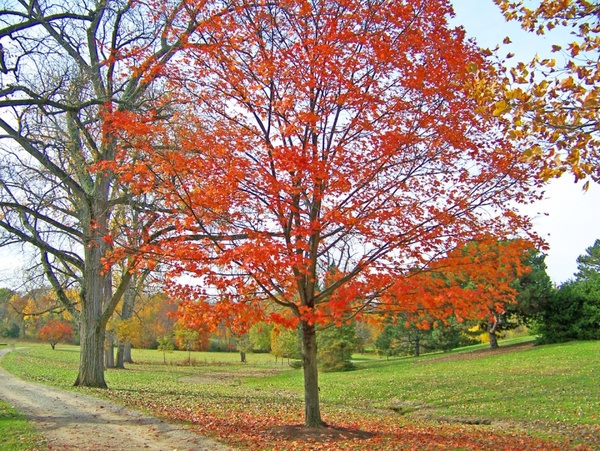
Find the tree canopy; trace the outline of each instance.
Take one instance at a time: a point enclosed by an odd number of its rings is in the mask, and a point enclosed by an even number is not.
[[[322,425],[318,401],[315,325],[328,323],[341,324],[349,318],[378,308],[394,310],[417,284],[414,275],[429,269],[433,262],[465,242],[491,235],[504,240],[529,229],[528,220],[517,213],[515,206],[535,199],[537,181],[531,179],[531,166],[505,138],[489,105],[481,104],[471,88],[484,77],[494,77],[482,51],[465,39],[463,30],[448,27],[449,1],[437,0],[421,2],[286,0],[242,6],[199,23],[195,37],[183,43],[177,64],[165,64],[160,70],[169,93],[144,112],[114,111],[108,120],[121,143],[116,170],[134,193],[152,193],[156,203],[154,226],[169,228],[172,234],[142,248],[147,265],[159,258],[170,263],[173,278],[190,273],[201,283],[173,284],[174,294],[188,301],[184,308],[189,319],[253,323],[264,320],[302,329],[307,426]],[[446,311],[453,298],[430,294],[428,308]],[[207,2],[205,7],[218,9],[220,2]]]

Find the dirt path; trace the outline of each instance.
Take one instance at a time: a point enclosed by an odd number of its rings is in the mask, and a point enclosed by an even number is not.
[[[0,367],[0,397],[11,404],[34,422],[48,442],[48,449],[55,450],[124,451],[147,450],[151,451],[216,450],[228,450],[225,446],[200,436],[180,425],[173,424],[145,415],[110,402],[79,393],[71,392],[35,383],[24,381],[10,374]],[[0,350],[0,360],[9,349]]]

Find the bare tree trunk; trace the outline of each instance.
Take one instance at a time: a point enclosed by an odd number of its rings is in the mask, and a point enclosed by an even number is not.
[[[490,346],[491,349],[497,349],[499,346],[497,337],[496,333],[498,325],[498,320],[496,316],[495,315],[491,317],[490,318],[488,324],[488,331]]]
[[[104,272],[102,260],[105,256],[106,246],[103,239],[107,232],[108,215],[106,209],[99,207],[102,203],[97,196],[94,203],[88,204],[87,219],[81,223],[88,229],[83,231],[88,238],[85,242],[85,264],[83,282],[84,289],[81,296],[82,306],[80,316],[81,344],[80,351],[80,364],[79,373],[74,385],[79,386],[107,388],[104,376],[104,350],[107,319],[103,320],[103,312],[104,303],[110,300],[112,292],[112,280],[109,272]],[[105,199],[108,195],[108,184],[106,179],[95,195],[99,196],[102,190],[105,194]]]
[[[74,386],[80,386],[106,388],[107,386],[104,377],[104,338],[105,331],[103,327],[99,327],[98,321],[90,327],[82,320],[81,323],[81,343],[79,372]],[[90,314],[86,310],[82,315],[83,319],[84,314]]]
[[[121,320],[129,320],[133,315],[137,285],[137,278],[134,274],[128,288],[125,292],[123,298],[123,304],[121,314]],[[131,344],[127,341],[120,341],[117,350],[117,355],[116,368],[125,369],[124,362],[133,363],[131,356]]]
[[[115,368],[121,369],[125,369],[124,362],[124,354],[125,344],[123,341],[119,341],[118,345],[117,346],[117,355],[115,364]]]
[[[105,342],[105,368],[115,368],[114,347],[114,335],[110,332],[106,334]]]
[[[414,356],[417,357],[421,356],[420,355],[420,337],[418,333],[415,336],[414,352]]]
[[[124,345],[124,362],[129,363],[134,363],[134,362],[131,355],[131,343],[127,342]]]
[[[321,427],[325,425],[321,418],[319,399],[318,371],[317,362],[317,347],[315,326],[304,321],[301,321],[302,343],[302,354],[304,378],[305,406],[305,426],[310,427]]]

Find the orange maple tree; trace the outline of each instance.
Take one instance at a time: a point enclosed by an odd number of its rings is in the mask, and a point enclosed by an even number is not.
[[[257,2],[203,22],[196,31],[200,38],[186,42],[177,65],[162,68],[170,96],[145,114],[118,112],[109,120],[123,144],[118,171],[135,193],[151,193],[156,201],[154,226],[171,231],[158,243],[144,246],[146,265],[158,258],[170,264],[173,292],[182,299],[183,318],[189,325],[223,321],[243,329],[260,320],[301,329],[305,398],[305,425],[322,427],[316,356],[316,325],[328,323],[341,324],[350,317],[387,310],[410,299],[399,280],[418,280],[407,275],[430,270],[438,259],[463,242],[490,234],[504,239],[528,228],[528,221],[513,210],[536,196],[536,180],[532,180],[531,169],[499,131],[491,106],[483,107],[470,91],[476,73],[479,78],[487,65],[481,50],[465,40],[463,30],[449,28],[446,19],[452,10],[447,0],[401,2],[348,0],[336,1],[281,0],[277,2]],[[443,283],[445,292],[428,306],[446,313],[448,301],[470,309],[476,298],[465,304],[457,287],[453,295]],[[182,283],[185,274],[194,276],[193,283]]]
[[[38,336],[41,340],[48,341],[53,350],[58,342],[67,342],[72,340],[73,334],[73,330],[70,324],[64,321],[57,319],[51,319],[39,330]]]

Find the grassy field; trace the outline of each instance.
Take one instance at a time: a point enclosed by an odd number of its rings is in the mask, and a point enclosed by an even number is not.
[[[518,342],[501,342],[502,350],[491,353],[483,345],[445,354],[432,354],[417,358],[380,359],[374,356],[356,356],[356,371],[320,374],[320,383],[323,417],[329,423],[374,431],[380,435],[384,444],[397,439],[399,431],[442,431],[441,437],[458,433],[472,436],[466,444],[458,444],[456,449],[476,449],[482,434],[508,433],[517,436],[532,434],[556,444],[557,449],[566,449],[581,443],[593,450],[600,446],[600,342],[580,342],[534,347]],[[261,443],[256,436],[256,430],[266,430],[277,425],[301,423],[303,411],[302,373],[263,354],[248,355],[248,364],[241,364],[236,353],[192,353],[193,366],[184,365],[188,357],[186,351],[167,354],[168,365],[163,365],[163,354],[154,350],[133,350],[133,357],[136,362],[125,370],[110,370],[105,374],[110,390],[85,390],[153,413],[199,425],[201,431],[238,446],[252,448],[251,443]],[[35,345],[10,353],[2,361],[3,368],[22,377],[70,389],[77,373],[78,347],[60,346],[53,352],[48,345]],[[249,423],[255,431],[240,433]],[[353,448],[349,442],[343,446]]]

